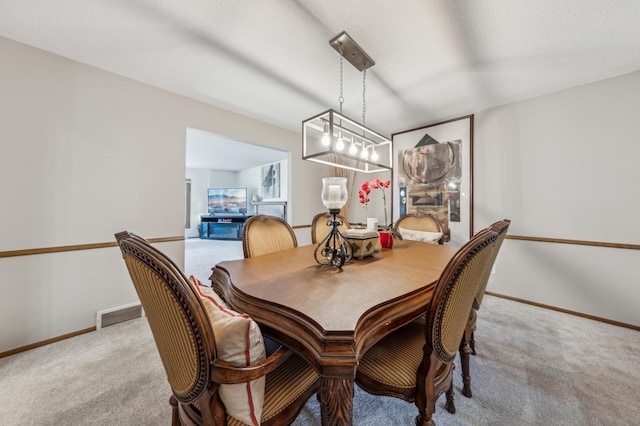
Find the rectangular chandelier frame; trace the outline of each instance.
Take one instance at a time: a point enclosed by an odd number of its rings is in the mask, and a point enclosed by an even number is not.
[[[365,173],[373,173],[393,169],[392,141],[379,133],[332,109],[330,109],[302,122],[303,142],[302,159],[327,165]],[[342,137],[344,146],[340,150],[339,141]],[[363,158],[363,150],[368,155]]]

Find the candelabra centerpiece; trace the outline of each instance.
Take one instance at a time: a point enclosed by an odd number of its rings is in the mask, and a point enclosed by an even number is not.
[[[327,220],[327,225],[330,229],[329,233],[318,244],[314,252],[314,256],[317,262],[322,265],[332,265],[340,269],[344,264],[349,262],[353,256],[353,250],[349,242],[340,234],[339,227],[344,223],[337,216],[340,212],[340,210],[346,203],[348,196],[346,185],[347,178],[335,177],[323,178],[323,187],[321,197],[323,203],[333,217],[332,219]]]

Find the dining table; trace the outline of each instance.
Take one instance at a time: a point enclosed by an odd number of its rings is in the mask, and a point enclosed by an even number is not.
[[[223,261],[214,266],[210,278],[212,286],[233,309],[250,315],[259,325],[263,334],[285,345],[303,357],[316,368],[321,378],[319,400],[323,425],[351,425],[353,421],[353,403],[355,376],[359,360],[366,351],[383,337],[424,314],[440,275],[458,249],[451,246],[404,240],[396,241],[392,249],[380,249],[370,256],[361,259],[355,258],[341,267],[319,265],[314,258],[315,245],[302,246],[251,258]]]

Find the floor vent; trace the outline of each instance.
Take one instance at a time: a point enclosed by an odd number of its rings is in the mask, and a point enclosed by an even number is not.
[[[118,307],[100,311],[97,312],[96,319],[96,329],[99,330],[102,328],[126,321],[141,317],[144,314],[140,303],[133,303],[131,304],[125,305]]]

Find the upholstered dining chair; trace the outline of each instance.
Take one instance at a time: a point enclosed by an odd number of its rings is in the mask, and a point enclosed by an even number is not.
[[[172,425],[275,425],[290,424],[319,386],[319,375],[307,362],[287,349],[263,338],[257,325],[246,315],[236,313],[225,306],[211,288],[199,285],[195,279],[187,279],[177,266],[165,255],[140,237],[128,232],[120,232],[116,237],[132,281],[142,304],[173,394],[170,398],[172,409]]]
[[[325,238],[329,232],[331,228],[327,224],[328,221],[333,219],[333,215],[328,212],[323,212],[315,215],[312,221],[311,228],[311,234],[312,244],[317,244]],[[339,231],[342,233],[348,229],[352,229],[350,225],[346,218],[340,215],[336,215],[336,218],[342,222],[342,226],[339,226]]]
[[[446,391],[446,407],[449,412],[454,413],[452,374],[455,358],[479,284],[485,265],[489,257],[497,235],[494,230],[483,230],[461,247],[447,265],[436,283],[432,299],[425,307],[426,314],[420,319],[402,327],[381,339],[364,354],[357,369],[356,382],[360,388],[372,394],[396,397],[415,404],[418,409],[417,426],[435,425],[432,419],[437,398]]]
[[[480,308],[486,289],[487,284],[494,264],[510,224],[510,220],[505,219],[494,223],[487,228],[493,230],[498,234],[489,259],[486,265],[481,278],[479,287],[474,300],[460,348],[460,355],[463,384],[462,394],[468,397],[472,397],[470,371],[469,354],[476,355],[475,344],[475,334],[477,318],[477,312]]]
[[[404,239],[416,239],[409,235],[403,234],[403,230],[418,231],[418,235],[434,235],[441,234],[436,240],[438,244],[443,244],[444,242],[449,240],[448,236],[445,232],[441,222],[433,216],[426,214],[407,214],[400,217],[395,223],[394,228],[400,232],[403,236]],[[418,237],[420,239],[424,239],[423,237]]]
[[[263,255],[282,250],[297,247],[297,239],[293,230],[287,222],[278,217],[261,214],[249,218],[244,224],[242,240],[244,257],[247,258]]]

